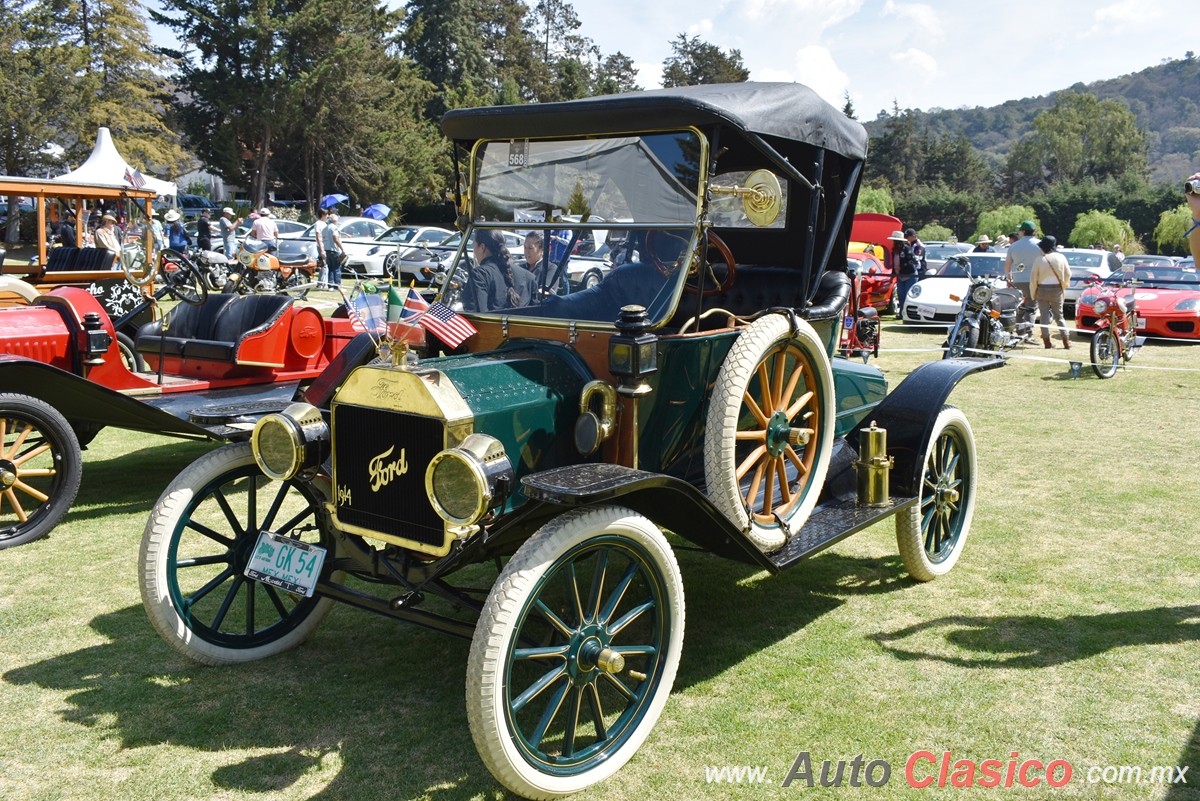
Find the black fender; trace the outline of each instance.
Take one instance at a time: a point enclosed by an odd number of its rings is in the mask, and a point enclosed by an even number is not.
[[[846,435],[847,443],[856,451],[858,447],[860,430],[869,427],[872,422],[887,430],[887,451],[895,460],[890,476],[890,492],[896,496],[917,496],[924,456],[935,421],[951,391],[964,378],[973,373],[1002,367],[1006,363],[1003,359],[964,357],[927,362],[920,365],[910,374]]]
[[[55,408],[74,427],[115,427],[190,438],[211,439],[216,437],[203,427],[145,402],[125,395],[53,366],[11,354],[0,354],[0,386],[6,392],[21,394],[40,399]]]
[[[778,569],[695,486],[675,477],[607,463],[591,463],[562,467],[526,476],[522,480],[523,490],[529,500],[517,510],[525,520],[540,519],[543,513],[561,512],[563,508],[611,503],[627,507],[645,516],[657,525],[689,540],[705,550],[726,558],[761,566],[774,572]],[[489,543],[503,536],[504,531],[489,532]],[[545,505],[555,509],[541,509]]]

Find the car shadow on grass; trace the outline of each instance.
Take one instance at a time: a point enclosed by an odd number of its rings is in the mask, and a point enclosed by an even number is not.
[[[60,718],[115,739],[124,750],[167,745],[194,750],[205,764],[234,749],[260,752],[211,770],[211,783],[221,791],[280,792],[327,768],[332,756],[336,773],[313,798],[508,798],[479,760],[467,725],[463,695],[469,643],[339,606],[301,648],[258,662],[219,668],[202,667],[175,653],[160,640],[139,604],[96,616],[88,625],[108,641],[5,672],[3,680],[14,685],[33,685],[63,696]],[[911,585],[897,559],[866,559],[827,553],[777,576],[702,553],[682,552],[688,602],[688,635],[676,689],[717,675],[746,657],[785,638],[855,595],[885,592]]]
[[[1195,801],[1200,798],[1200,790],[1194,786],[1200,781],[1200,721],[1197,722],[1189,741],[1185,746],[1177,763],[1177,767],[1186,770],[1183,778],[1187,781],[1178,781],[1172,783],[1162,801]]]
[[[967,668],[1044,668],[1095,656],[1118,647],[1175,643],[1200,640],[1200,606],[1182,606],[1056,618],[1031,615],[986,617],[950,616],[924,622],[893,632],[873,635],[874,639],[893,656],[906,660],[932,660]],[[940,637],[952,648],[975,653],[979,656],[955,656],[903,647],[899,643],[908,640],[918,640],[922,637]]]
[[[682,550],[676,552],[684,579],[686,606],[686,631],[683,655],[674,687],[678,690],[703,682],[801,630],[820,617],[842,606],[850,596],[883,594],[913,586],[917,583],[907,575],[898,556],[880,559],[856,557],[827,552],[774,576],[760,569],[701,552]]]
[[[65,695],[59,714],[64,721],[93,729],[127,749],[166,746],[198,752],[194,760],[181,755],[180,770],[205,793],[204,767],[196,777],[194,764],[220,762],[225,751],[261,751],[212,770],[210,779],[217,790],[261,792],[283,791],[321,771],[337,773],[312,798],[500,798],[505,796],[477,756],[467,724],[462,696],[468,643],[351,610],[335,608],[323,626],[302,647],[260,662],[216,668],[200,666],[170,650],[152,629],[140,604],[92,618],[90,627],[109,641],[5,672],[3,681],[16,685],[32,685]]]

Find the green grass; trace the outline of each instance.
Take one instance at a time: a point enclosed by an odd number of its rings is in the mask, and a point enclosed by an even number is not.
[[[972,420],[980,456],[980,496],[967,549],[954,572],[929,584],[915,584],[902,570],[889,521],[777,577],[692,550],[678,550],[687,596],[687,635],[675,692],[650,739],[628,766],[581,799],[835,798],[857,792],[870,799],[958,797],[1196,799],[1200,776],[1200,570],[1194,493],[1200,399],[1200,348],[1156,343],[1139,353],[1134,365],[1185,369],[1123,371],[1110,381],[1069,377],[1066,363],[1015,359],[1005,368],[968,378],[950,397]],[[87,451],[80,501],[48,540],[0,553],[0,799],[445,799],[505,797],[474,753],[463,704],[467,643],[339,606],[306,645],[281,657],[237,668],[205,669],[178,657],[150,628],[137,589],[138,547],[149,508],[170,479],[210,446],[106,430]],[[1064,789],[915,790],[904,784],[904,761],[921,748],[977,761],[1009,756],[1070,760],[1077,777]],[[835,791],[779,784],[801,749],[819,762],[863,756],[891,762],[892,778],[885,787]],[[1091,784],[1081,780],[1092,765],[1188,765],[1191,784],[1165,788]],[[941,335],[887,325],[880,365],[893,385],[932,354],[899,350],[937,346]],[[705,783],[705,765],[766,765],[767,784],[738,787]],[[1065,352],[1028,349],[1027,355],[1063,358]],[[1083,341],[1070,356],[1086,359]]]

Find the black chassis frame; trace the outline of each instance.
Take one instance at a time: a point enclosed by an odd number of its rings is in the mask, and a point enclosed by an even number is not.
[[[629,508],[709,552],[778,573],[916,502],[927,449],[936,419],[953,388],[967,375],[1004,366],[1003,359],[958,358],[922,363],[872,410],[848,435],[836,441],[830,469],[817,505],[808,521],[778,553],[762,554],[698,489],[681,479],[612,464],[581,464],[557,468],[526,476],[522,481],[528,501],[509,514],[485,522],[482,533],[460,543],[447,555],[435,561],[421,561],[395,544],[378,551],[358,537],[336,529],[326,508],[317,510],[318,521],[337,540],[338,552],[327,559],[314,593],[378,614],[469,640],[489,589],[451,586],[445,578],[463,567],[495,560],[498,570],[503,556],[509,556],[543,524],[570,508],[616,503]],[[892,504],[875,510],[857,505],[857,433],[873,422],[888,430],[890,455],[895,459],[891,474]],[[328,371],[306,396],[310,403],[327,409],[333,390],[355,364],[345,361],[342,372]],[[400,588],[391,599],[361,592],[327,580],[337,570],[373,583]],[[419,609],[428,592],[470,616],[465,620]]]

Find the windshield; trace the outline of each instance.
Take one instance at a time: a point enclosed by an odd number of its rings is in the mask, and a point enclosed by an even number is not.
[[[1155,267],[1138,267],[1131,273],[1127,270],[1119,270],[1115,272],[1104,281],[1104,285],[1117,285],[1126,284],[1132,279],[1137,281],[1139,287],[1166,289],[1200,290],[1200,276],[1195,269],[1179,267]]]
[[[1097,268],[1105,265],[1107,254],[1091,252],[1075,252],[1065,250],[1060,251],[1067,261],[1068,265],[1075,267],[1082,267]]]
[[[958,245],[943,245],[941,246],[930,246],[926,248],[926,261],[933,260],[935,261],[948,259],[950,257],[961,253],[968,248]]]
[[[407,243],[414,237],[418,229],[414,228],[394,228],[380,235],[376,240],[380,242],[386,242]]]
[[[654,323],[662,323],[673,309],[695,244],[702,141],[694,132],[550,141],[519,140],[484,143],[479,150],[472,216],[477,220],[472,236],[446,285],[446,298],[458,303],[464,311],[613,324],[623,305],[644,305]],[[455,234],[442,247],[458,246],[463,237]],[[604,248],[604,258],[591,255]]]
[[[936,275],[942,277],[967,277],[967,266],[962,263],[963,258],[969,263],[969,268],[971,276],[993,278],[1003,275],[1003,257],[986,254],[964,254],[957,258],[947,261],[938,271]]]

